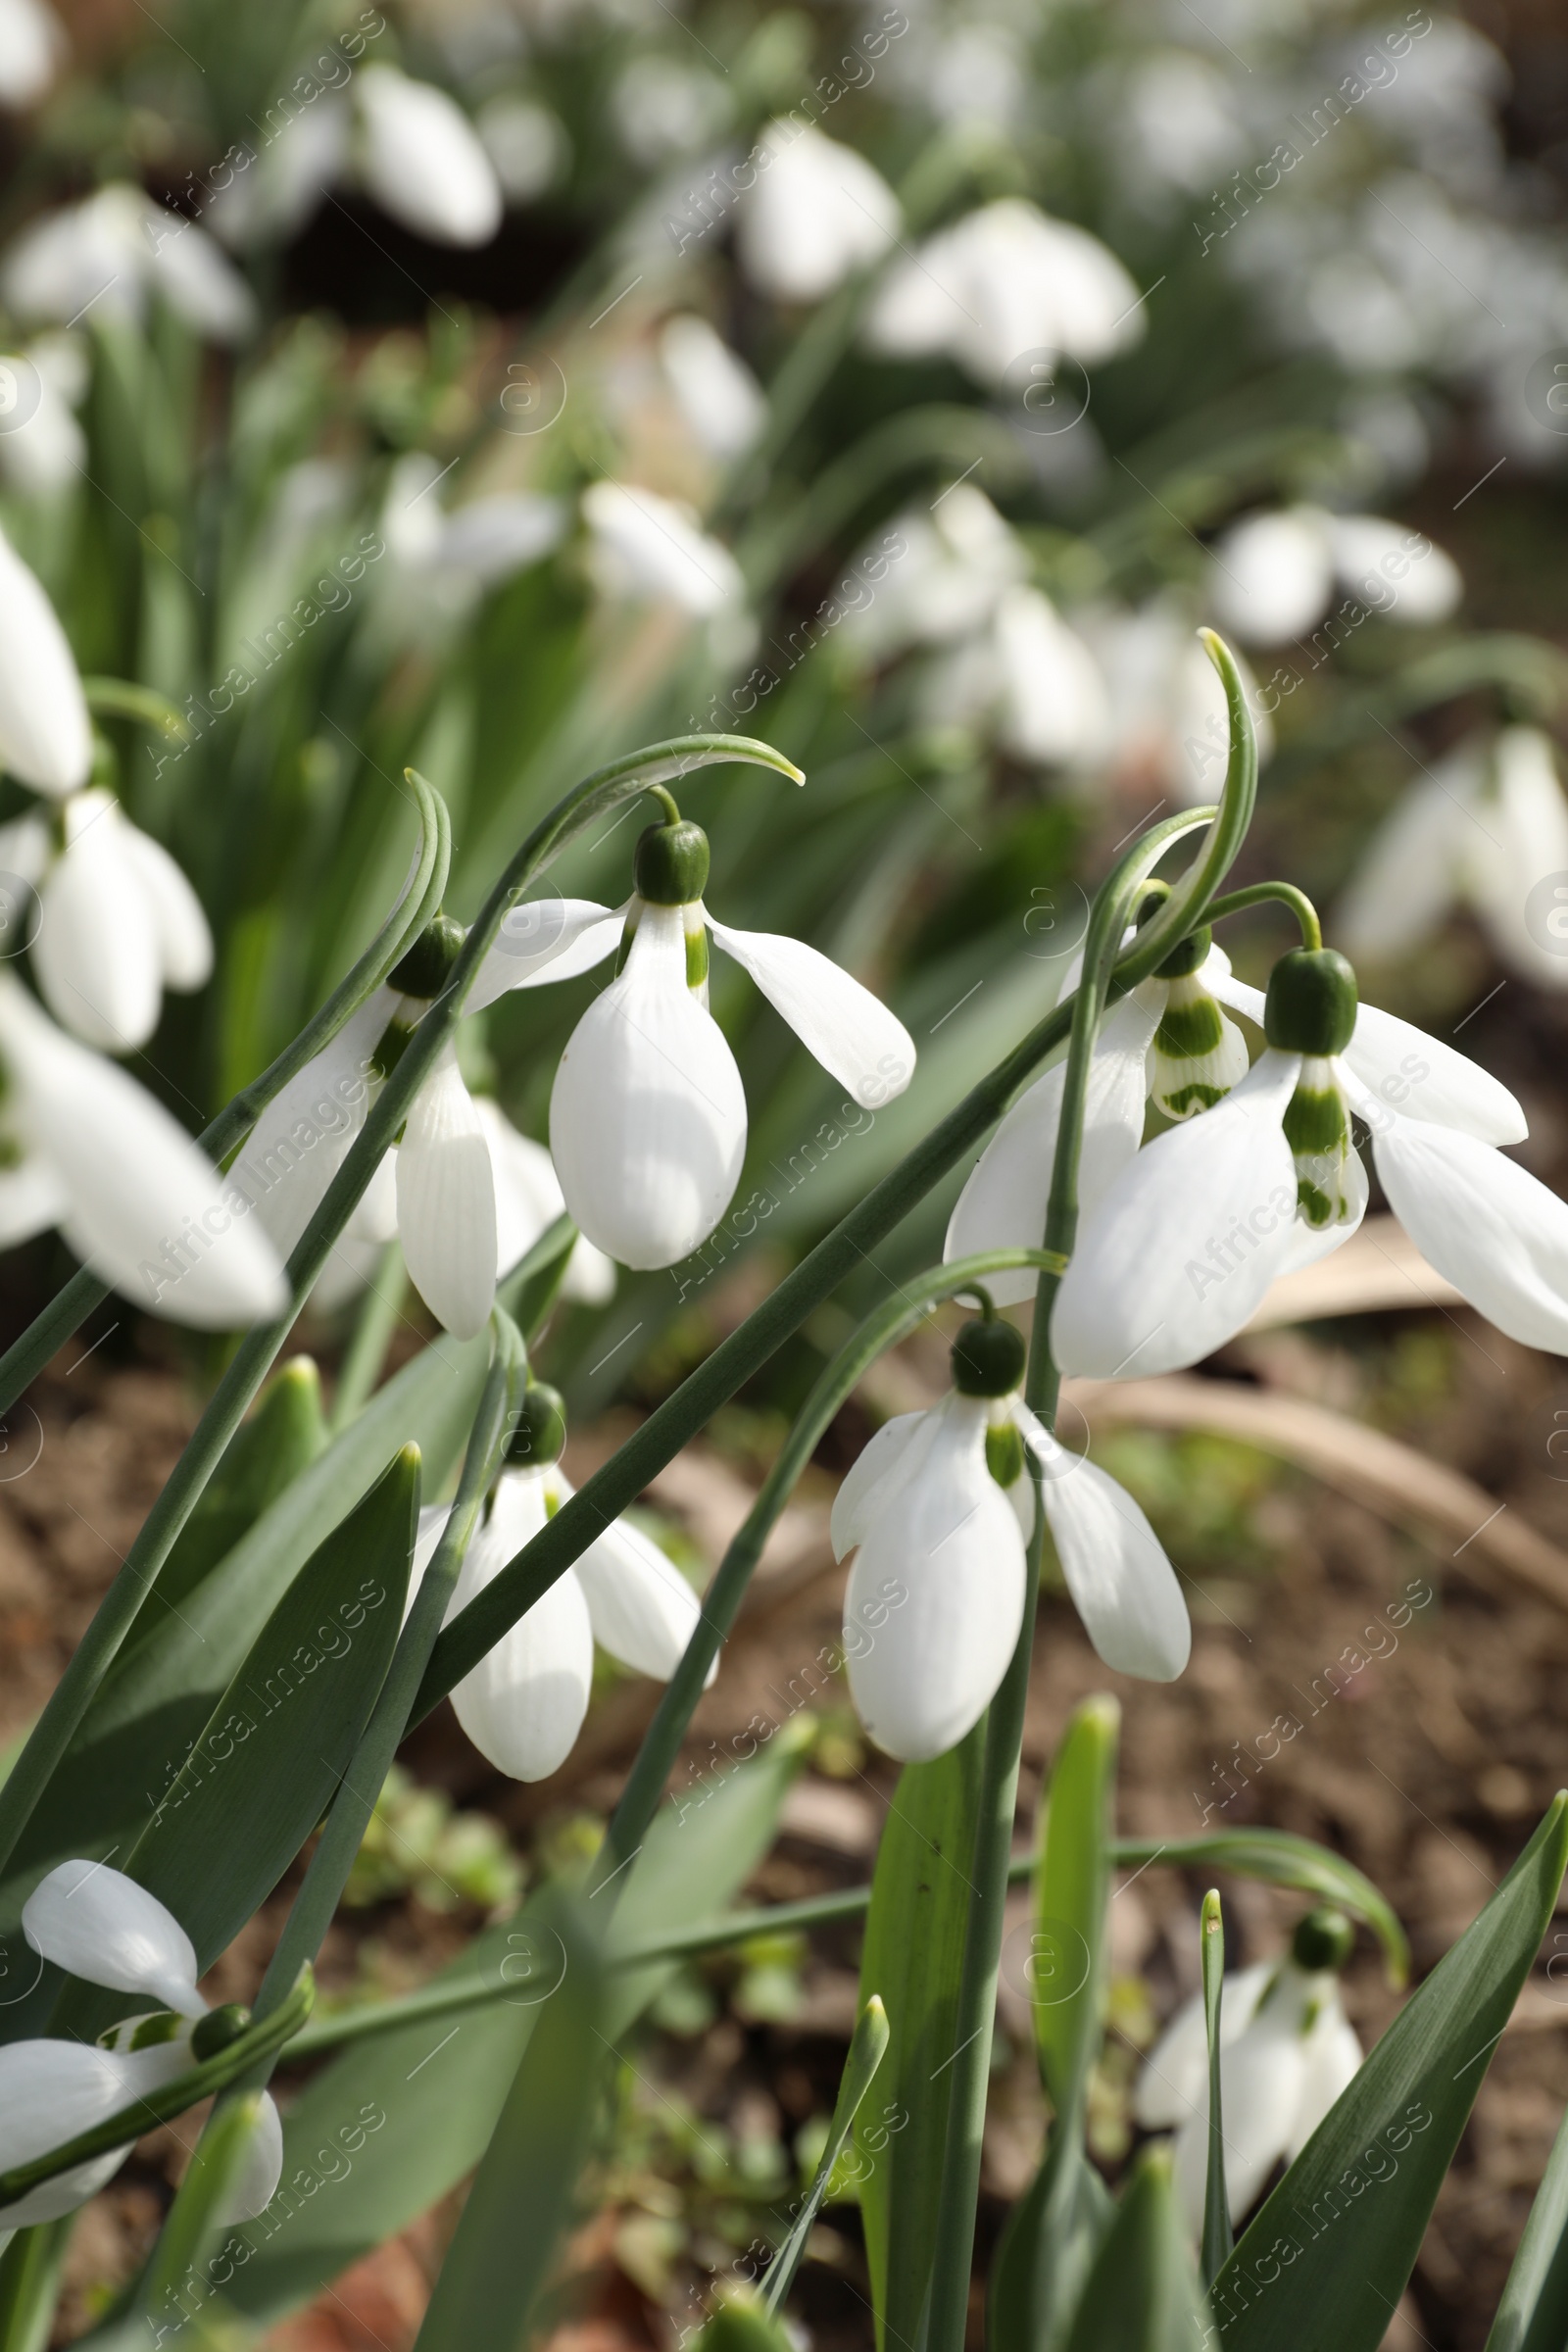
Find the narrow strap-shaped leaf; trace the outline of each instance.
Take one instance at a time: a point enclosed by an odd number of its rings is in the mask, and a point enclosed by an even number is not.
[[[1233,2249],[1225,2170],[1221,2072],[1221,2022],[1225,1937],[1218,1890],[1210,1890],[1203,1899],[1200,1922],[1200,1952],[1209,2088],[1207,2161],[1201,2245],[1201,2276],[1205,2286],[1209,2286]]]
[[[792,2284],[839,2159],[848,2141],[856,2117],[888,2048],[889,2031],[886,2011],[879,1997],[873,1994],[862,2008],[851,2039],[829,2133],[818,2167],[787,2238],[769,2266],[762,2298],[767,2314],[777,2314]]]
[[[1401,1986],[1408,1977],[1408,1945],[1402,1927],[1388,1900],[1369,1879],[1339,1855],[1307,1838],[1274,1829],[1212,1830],[1195,1838],[1163,1840],[1118,1838],[1113,1849],[1116,1867],[1137,1871],[1151,1865],[1201,1871],[1220,1869],[1330,1900],[1364,1921],[1380,1939],[1391,1981]]]
[[[1158,2147],[1145,2150],[1095,2263],[1067,2339],[1066,2352],[1202,2352],[1213,2336],[1174,2193],[1168,2149]],[[1307,2337],[1274,2337],[1275,2352],[1288,2343],[1306,2345]]]
[[[0,2258],[0,2343],[9,2352],[45,2352],[51,2338],[66,2250],[77,2215],[74,2213],[15,2232]]]
[[[1568,2341],[1568,2119],[1567,2115],[1558,2131],[1546,2170],[1535,2198],[1484,2352],[1561,2352]]]
[[[558,1938],[562,1955],[561,1977],[530,2037],[503,2110],[474,2179],[416,2340],[417,2352],[514,2352],[526,2341],[529,2320],[570,2215],[577,2175],[586,2152],[605,2041],[602,2030],[604,1975],[599,1945],[580,1905],[558,1896],[540,1905],[540,1924]]]
[[[1252,2221],[1212,2285],[1215,2318],[1228,2352],[1274,2352],[1281,2343],[1332,2347],[1332,2352],[1376,2352],[1412,2269],[1423,2233],[1495,2043],[1499,2039],[1555,1904],[1568,1855],[1568,1797],[1560,1793],[1500,1888],[1407,2003]]]

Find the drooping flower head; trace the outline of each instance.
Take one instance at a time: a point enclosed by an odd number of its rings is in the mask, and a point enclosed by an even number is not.
[[[1071,1596],[1101,1658],[1117,1670],[1153,1680],[1173,1680],[1184,1668],[1191,1644],[1188,1613],[1174,1572],[1140,1507],[1113,1479],[1061,1446],[1021,1399],[1024,1346],[1013,1327],[989,1314],[962,1327],[951,1352],[954,1386],[933,1408],[896,1417],[878,1431],[841,1485],[830,1528],[837,1556],[856,1550],[845,1602],[845,1643],[850,1686],[865,1728],[880,1747],[906,1762],[944,1753],[972,1728],[996,1692],[1017,1641],[1025,1600],[1025,1545],[1035,1526],[1035,1492],[1026,1453],[1039,1463],[1046,1517]]]

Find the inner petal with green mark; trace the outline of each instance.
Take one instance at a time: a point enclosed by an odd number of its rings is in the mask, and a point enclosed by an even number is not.
[[[1247,1074],[1250,1065],[1246,1042],[1197,973],[1169,980],[1166,1005],[1147,1059],[1148,1095],[1165,1116],[1180,1121],[1214,1105]]]
[[[1353,1219],[1357,1200],[1348,1186],[1346,1170],[1351,1145],[1348,1113],[1330,1059],[1307,1055],[1302,1061],[1299,1080],[1284,1114],[1283,1129],[1295,1158],[1298,1181],[1298,1214],[1310,1226],[1319,1230]]]

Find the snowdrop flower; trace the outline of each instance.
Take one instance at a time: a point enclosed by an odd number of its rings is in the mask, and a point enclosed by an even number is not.
[[[231,1173],[256,1203],[258,1218],[284,1256],[292,1251],[364,1126],[371,1102],[411,1042],[418,1021],[443,989],[463,945],[462,927],[439,915],[376,991],[263,1112]],[[454,1046],[449,1042],[410,1106],[398,1148],[391,1198],[410,1278],[432,1312],[456,1338],[471,1338],[484,1327],[493,1302],[497,1263],[496,1200],[489,1151],[477,1108],[460,1073]]]
[[[530,204],[563,177],[570,159],[571,141],[558,116],[540,101],[514,93],[499,93],[479,107],[474,124],[506,198],[514,205]]]
[[[1343,2009],[1339,1973],[1349,1956],[1354,1932],[1344,1914],[1323,1906],[1300,1920],[1284,1962],[1258,1964],[1225,1979],[1220,2021],[1221,2112],[1227,2200],[1234,2227],[1258,2198],[1278,2161],[1293,2163],[1363,2063],[1359,2042]],[[1175,2130],[1175,2181],[1195,2236],[1202,2230],[1209,2133],[1207,2037],[1201,1995],[1181,2008],[1146,2062],[1135,2092],[1135,2120],[1147,2131]]]
[[[917,254],[893,268],[872,305],[865,330],[870,348],[892,358],[949,355],[981,384],[999,385],[1016,359],[1041,352],[1092,367],[1131,347],[1145,332],[1137,287],[1110,250],[1086,231],[1049,217],[1024,199],[1006,198],[980,208],[926,241]]]
[[[241,342],[256,323],[255,298],[211,236],[200,226],[155,203],[138,188],[115,181],[78,203],[45,217],[21,234],[0,266],[0,298],[19,318],[69,325],[88,310],[140,323],[155,293],[196,333],[220,342]]]
[[[709,617],[743,605],[746,585],[731,550],[702,531],[692,509],[647,490],[604,479],[590,485],[582,494],[582,513],[590,531],[589,569],[598,591],[609,598],[652,600],[670,604],[696,616]]]
[[[1397,961],[1429,938],[1455,905],[1471,905],[1501,962],[1540,986],[1568,988],[1568,892],[1554,881],[1568,870],[1568,810],[1550,739],[1535,727],[1507,728],[1492,743],[1474,737],[1410,788],[1370,842],[1339,906],[1337,928],[1348,954],[1369,960]]]
[[[385,213],[420,236],[452,246],[474,247],[490,243],[500,225],[504,206],[494,167],[463,110],[444,92],[383,64],[361,68],[354,84],[359,116],[359,163],[366,186]]]
[[[60,22],[42,0],[0,0],[0,106],[19,111],[34,105],[46,94],[58,72],[67,46]]]
[[[1422,534],[1376,515],[1336,515],[1314,506],[1302,505],[1282,512],[1251,516],[1233,526],[1215,545],[1209,594],[1219,627],[1250,645],[1270,645],[1310,632],[1329,612],[1337,587],[1373,611],[1409,627],[1428,625],[1448,617],[1462,595],[1462,581],[1455,564]]]
[[[1249,1073],[1246,1040],[1220,1007],[1226,1004],[1255,1013],[1258,994],[1232,979],[1229,961],[1204,928],[1181,943],[1155,973],[1110,1007],[1097,1039],[1088,1085],[1078,1184],[1081,1218],[1090,1218],[1140,1147],[1149,1100],[1167,1117],[1181,1122],[1210,1108]],[[1037,1248],[1044,1230],[1065,1077],[1065,1062],[1058,1061],[1028,1088],[1007,1112],[966,1183],[949,1222],[945,1260],[1004,1247]],[[988,1288],[1003,1305],[1034,1298],[1038,1277],[1024,1269],[988,1277]],[[1151,913],[1158,899],[1152,892],[1143,911]]]
[[[22,496],[32,500],[47,497],[77,479],[83,473],[87,442],[74,413],[86,390],[88,363],[80,338],[61,331],[36,337],[23,352],[0,359],[0,479]]]
[[[837,1557],[856,1549],[845,1601],[845,1642],[851,1690],[868,1735],[900,1761],[925,1760],[947,1751],[972,1728],[995,1694],[1017,1642],[1025,1597],[1025,1544],[1034,1528],[1035,1496],[1024,1450],[1032,1450],[1043,1472],[1046,1517],[1071,1595],[1099,1655],[1115,1670],[1162,1682],[1180,1675],[1190,1652],[1190,1624],[1177,1579],[1140,1507],[1107,1474],[1063,1449],[1020,1399],[1024,1345],[1010,1325],[991,1317],[964,1325],[951,1351],[954,1387],[934,1408],[896,1417],[878,1431],[842,1483],[832,1513],[831,1536]]]
[[[204,986],[212,970],[213,945],[205,914],[184,874],[163,846],[131,824],[110,792],[93,787],[64,801],[53,823],[34,813],[0,828],[0,865],[38,891],[38,927],[29,952],[40,992],[57,1020],[92,1045],[117,1054],[143,1047],[158,1026],[164,988],[187,992]]]
[[[854,569],[869,581],[873,590],[864,603],[849,609],[841,625],[843,640],[867,662],[883,662],[914,645],[953,644],[986,628],[1005,593],[1028,580],[1030,565],[1025,548],[986,495],[973,485],[961,482],[951,485],[929,508],[907,509],[858,552]]]
[[[929,723],[976,722],[990,728],[1003,752],[1033,765],[1082,765],[1095,760],[1105,748],[1111,725],[1106,687],[1092,653],[1044,594],[1030,587],[1013,587],[1002,596],[986,629],[931,665],[920,685],[919,706]]]
[[[660,362],[685,422],[700,445],[722,462],[737,459],[753,444],[767,415],[766,399],[755,375],[706,319],[689,313],[669,318],[660,335]]]
[[[1229,981],[1230,1001],[1263,1019],[1268,1050],[1220,1103],[1129,1155],[1082,1225],[1077,1249],[1055,1298],[1052,1346],[1061,1369],[1112,1379],[1176,1369],[1200,1360],[1244,1328],[1275,1276],[1314,1261],[1353,1233],[1367,1205],[1367,1176],[1349,1136],[1352,1111],[1368,1124],[1379,1179],[1393,1208],[1428,1261],[1503,1332],[1524,1344],[1568,1353],[1568,1207],[1497,1148],[1523,1139],[1527,1123],[1509,1092],[1462,1055],[1391,1015],[1357,1004],[1353,971],[1336,952],[1298,950],[1278,961],[1265,998]]]
[[[448,513],[432,494],[443,473],[436,459],[421,452],[405,455],[392,469],[380,520],[380,532],[390,564],[380,582],[381,605],[403,636],[426,629],[433,621],[450,625],[466,619],[485,593],[553,551],[565,534],[569,514],[564,501],[532,493],[494,493],[477,497]]]
[[[790,937],[735,930],[714,921],[702,902],[710,857],[703,829],[680,820],[667,794],[659,791],[671,819],[643,833],[635,857],[636,895],[620,913],[588,902],[557,902],[547,940],[530,961],[504,936],[477,974],[470,1005],[490,1001],[506,987],[538,985],[589,968],[621,946],[617,975],[579,1020],[557,1070],[550,1114],[551,1152],[567,1207],[582,1232],[611,1257],[641,1270],[672,1265],[706,1240],[725,1211],[739,1179],[747,1139],[747,1105],[733,1054],[708,1009],[709,937],[745,969],[809,1051],[863,1105],[882,1104],[904,1091],[913,1074],[915,1048],[903,1024],[863,987],[817,951]]]
[[[65,634],[41,584],[0,532],[0,765],[36,790],[57,795],[72,793],[87,781],[92,760],[91,730],[79,676]]]
[[[244,1195],[218,1172],[170,1114],[124,1072],[57,1029],[14,976],[0,972],[0,1247],[9,1247],[54,1225],[96,1275],[164,1317],[198,1328],[226,1330],[278,1314],[288,1301],[279,1259]]]
[[[898,201],[879,173],[853,148],[828,139],[816,128],[790,120],[773,122],[762,136],[754,159],[756,175],[741,207],[736,253],[744,274],[759,291],[780,303],[803,304],[820,301],[857,270],[879,259],[894,242],[902,220]]]
[[[1108,758],[1114,780],[1130,793],[1165,795],[1186,808],[1217,798],[1229,756],[1229,717],[1222,681],[1191,625],[1192,616],[1175,596],[1163,596],[1135,611],[1110,610],[1077,615],[1077,624],[1106,682],[1112,722]],[[1236,656],[1237,667],[1253,720],[1260,764],[1273,753],[1273,724],[1246,662]]]
[[[508,1274],[566,1208],[549,1150],[518,1132],[490,1099],[480,1097],[475,1105],[490,1155],[496,1201],[498,1278]],[[603,1304],[613,1296],[616,1285],[615,1263],[580,1233],[572,1248],[562,1286],[563,1297],[588,1304]]]
[[[717,76],[701,67],[654,53],[631,60],[611,92],[611,111],[621,144],[635,161],[649,169],[699,149],[722,132],[732,114],[732,101]]]
[[[218,2011],[216,2028],[203,2029],[210,2011],[196,1987],[197,1956],[179,1922],[154,1895],[108,1864],[73,1859],[52,1869],[30,1895],[21,1915],[26,1940],[43,1959],[87,1982],[159,2002],[159,2010],[129,2018],[93,2045],[40,2037],[17,2041],[0,2050],[0,2171],[45,2154],[181,2076],[222,2045],[244,2014]],[[74,2211],[108,2182],[131,2152],[126,2144],[55,2177],[0,2212],[0,2233]],[[270,2094],[263,2093],[241,2173],[219,2219],[224,2226],[260,2215],[275,2192],[282,2163],[282,2125]]]
[[[452,1691],[452,1704],[467,1737],[497,1770],[524,1783],[547,1779],[566,1759],[587,1714],[595,1642],[631,1670],[666,1682],[679,1662],[701,1614],[697,1593],[658,1545],[623,1519],[614,1520]],[[449,1620],[483,1591],[574,1491],[558,1466],[565,1435],[564,1404],[556,1390],[530,1383],[487,1519],[472,1539],[449,1605]]]

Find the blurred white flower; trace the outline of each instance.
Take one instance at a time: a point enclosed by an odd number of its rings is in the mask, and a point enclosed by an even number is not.
[[[872,583],[866,603],[849,609],[841,625],[842,639],[868,662],[884,662],[912,645],[950,643],[981,629],[990,621],[1005,592],[1027,580],[1030,568],[1027,551],[985,494],[971,483],[953,484],[929,506],[906,510],[862,547],[853,568]]]
[[[367,188],[387,215],[430,241],[462,247],[487,245],[502,223],[502,194],[494,167],[466,116],[447,93],[380,64],[362,68],[353,84],[359,119],[358,167]]]
[[[732,115],[731,101],[718,77],[704,68],[655,52],[633,60],[618,76],[611,95],[611,110],[621,144],[636,162],[649,169],[700,149],[722,133]]]
[[[380,605],[403,635],[418,630],[433,620],[465,620],[487,591],[554,550],[565,534],[570,513],[562,499],[517,492],[483,494],[448,512],[435,494],[444,470],[433,457],[416,451],[401,458],[391,470],[379,525],[390,565],[376,587]]]
[[[1025,1449],[1042,1465],[1047,1519],[1070,1592],[1099,1655],[1115,1670],[1160,1681],[1173,1680],[1185,1667],[1192,1640],[1187,1610],[1176,1576],[1139,1505],[1106,1474],[1063,1449],[1023,1402],[1015,1387],[1023,1368],[1023,1344],[1008,1326],[969,1324],[952,1349],[956,1384],[935,1407],[895,1417],[877,1432],[843,1481],[833,1506],[831,1532],[837,1557],[856,1550],[845,1598],[845,1646],[851,1690],[869,1736],[901,1761],[929,1760],[963,1738],[993,1698],[1016,1644],[1025,1596],[1025,1544],[1034,1527],[1035,1499]],[[964,1365],[975,1331],[1008,1334],[996,1356]]]
[[[29,952],[40,992],[57,1020],[90,1044],[117,1054],[145,1045],[158,1026],[164,989],[184,993],[203,987],[213,968],[213,942],[203,909],[183,872],[163,846],[131,824],[110,792],[94,787],[67,798],[53,821],[32,813],[0,828],[0,866],[30,884],[38,892],[38,927]]]
[[[744,275],[761,292],[779,302],[801,304],[820,301],[856,270],[879,258],[894,242],[902,220],[897,199],[875,169],[856,151],[792,119],[774,122],[763,134],[753,159],[755,177],[741,204],[736,253]]]
[[[55,1225],[92,1272],[155,1313],[197,1328],[226,1330],[278,1314],[288,1299],[279,1260],[258,1217],[244,1213],[231,1187],[165,1109],[120,1068],[57,1029],[14,976],[0,972],[0,1067],[6,1081],[0,1104],[0,1247],[9,1247]]]
[[[551,109],[538,100],[515,94],[500,94],[486,101],[475,116],[476,128],[507,200],[520,206],[538,198],[564,175],[570,159],[571,143],[563,123]]]
[[[1111,128],[1117,160],[1140,181],[1152,189],[1203,196],[1241,153],[1246,134],[1236,110],[1231,82],[1217,65],[1183,48],[1152,52],[1138,60],[1131,69]]]
[[[1221,2115],[1227,2202],[1233,2227],[1250,2210],[1278,2161],[1293,2162],[1363,2063],[1360,2044],[1345,2014],[1336,1965],[1304,1966],[1293,1955],[1278,1963],[1263,1962],[1224,1978],[1220,2022]],[[1208,2062],[1205,2019],[1201,1994],[1182,2006],[1146,2061],[1135,2092],[1134,2117],[1145,2130],[1175,2130],[1175,2184],[1195,2237],[1201,2231],[1208,2161]],[[1302,1945],[1319,1915],[1311,1915],[1297,1932]]]
[[[254,326],[257,309],[249,288],[203,227],[154,203],[137,187],[115,181],[75,204],[42,218],[21,232],[0,264],[0,299],[22,320],[73,324],[89,311],[140,322],[155,293],[195,332],[218,342],[241,342]]]
[[[1462,595],[1462,581],[1455,564],[1422,534],[1380,516],[1337,514],[1303,504],[1285,511],[1251,516],[1232,526],[1215,544],[1209,593],[1219,627],[1250,645],[1272,645],[1310,632],[1329,611],[1337,588],[1368,609],[1407,626],[1430,625],[1450,615]]]
[[[1192,616],[1178,597],[1165,595],[1136,610],[1105,608],[1077,614],[1076,625],[1093,652],[1107,685],[1111,717],[1110,767],[1133,790],[1167,796],[1183,807],[1217,800],[1230,753],[1228,713],[1222,682],[1197,636]],[[1249,665],[1238,656],[1237,666],[1253,719],[1260,762],[1267,762],[1274,746],[1273,726]]]
[[[620,599],[649,599],[674,605],[695,615],[708,617],[744,604],[744,580],[733,554],[721,542],[704,533],[691,508],[642,488],[601,479],[582,492],[582,512],[589,528],[589,567],[595,585],[604,596]]]
[[[150,1996],[166,2008],[127,2019],[97,2045],[45,2037],[13,2041],[0,2055],[0,2171],[15,2168],[70,2141],[195,2067],[191,2031],[208,2009],[196,1986],[196,1954],[177,1920],[154,1895],[106,1863],[74,1859],[58,1865],[39,1885],[22,1910],[23,1931],[34,1951],[74,1977],[128,1994]],[[282,2164],[282,2126],[270,2094],[262,2092],[242,2169],[215,2222],[224,2227],[262,2213],[275,2192]],[[71,2213],[111,2180],[132,2151],[133,2137],[123,2145],[57,2176],[0,2211],[0,2230],[8,2231]]]
[[[548,1149],[518,1132],[490,1099],[480,1097],[475,1103],[491,1158],[496,1198],[498,1278],[507,1274],[565,1209],[565,1200]],[[572,1247],[562,1288],[563,1296],[585,1303],[602,1304],[613,1295],[617,1281],[614,1262],[580,1234]]]
[[[21,352],[0,357],[0,479],[25,498],[43,498],[80,477],[85,462],[87,442],[74,413],[85,393],[89,364],[79,338],[63,331],[38,336]]]
[[[1031,353],[1096,365],[1132,346],[1145,331],[1137,287],[1110,250],[1085,230],[1051,218],[1025,199],[1005,198],[976,210],[931,238],[910,258],[893,267],[871,305],[865,335],[871,348],[889,357],[950,356],[984,385],[1000,384],[1013,362]]]
[[[1337,909],[1336,932],[1349,954],[1373,961],[1398,961],[1429,939],[1454,906],[1472,906],[1501,962],[1541,987],[1568,988],[1568,811],[1551,740],[1536,728],[1513,726],[1492,740],[1474,736],[1409,788],[1369,843]]]
[[[41,584],[0,532],[0,765],[38,791],[62,797],[85,784],[92,762],[91,729],[78,672],[64,632]]]
[[[1006,588],[984,630],[929,665],[921,680],[918,701],[923,715],[933,724],[963,723],[990,727],[1003,751],[1023,761],[1045,765],[1084,766],[1102,754],[1110,733],[1110,713],[1104,682],[1089,647],[1060,617],[1048,597],[1031,587]]]
[[[215,192],[203,216],[216,234],[234,250],[256,243],[284,243],[312,217],[327,189],[349,175],[354,119],[348,101],[324,95],[272,129],[251,162]]]
[[[47,93],[63,62],[67,46],[61,23],[43,0],[0,0],[0,107],[17,111],[31,107]]]
[[[700,445],[721,461],[735,460],[751,446],[767,416],[766,397],[751,370],[705,318],[690,313],[669,318],[660,335],[660,362],[686,424]]]

